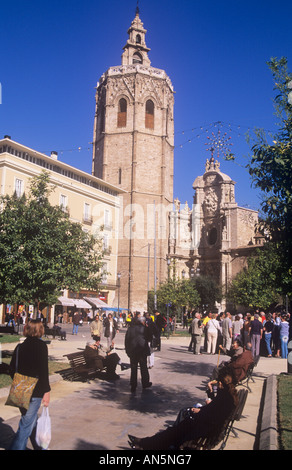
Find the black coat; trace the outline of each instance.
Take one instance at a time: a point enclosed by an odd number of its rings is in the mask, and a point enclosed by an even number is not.
[[[32,377],[36,377],[39,379],[33,393],[32,397],[37,397],[42,398],[45,393],[51,390],[49,382],[48,361],[48,349],[45,342],[35,337],[27,337],[26,340],[15,348],[10,365],[10,374],[12,378],[16,370],[16,349],[19,348],[18,359],[18,373]]]
[[[125,340],[125,347],[126,353],[130,358],[133,357],[137,358],[142,356],[146,356],[150,355],[149,343],[151,340],[152,335],[150,329],[142,324],[142,323],[138,321],[132,320],[132,321],[126,333]]]

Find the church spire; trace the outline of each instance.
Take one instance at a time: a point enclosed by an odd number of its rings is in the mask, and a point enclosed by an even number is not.
[[[139,15],[140,11],[139,6],[139,1],[137,1],[136,15],[128,31],[129,38],[124,48],[124,52],[122,55],[122,65],[131,65],[140,64],[146,66],[150,66],[151,62],[148,56],[149,48],[147,48],[145,41],[145,36],[147,32],[141,20]]]
[[[139,4],[139,0],[137,0],[136,13],[136,17],[138,14],[138,17],[140,13]]]

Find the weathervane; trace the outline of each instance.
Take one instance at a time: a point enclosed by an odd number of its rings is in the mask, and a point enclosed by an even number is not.
[[[231,138],[227,133],[228,132],[222,133],[220,128],[217,129],[217,134],[212,131],[211,136],[207,136],[208,141],[205,145],[210,146],[206,150],[211,152],[211,157],[214,161],[214,152],[218,153],[216,154],[218,159],[220,155],[224,155],[224,159],[228,160],[232,159],[232,155],[230,149],[233,144],[230,142]],[[222,127],[222,123],[220,121],[216,123],[215,122],[214,127],[215,127]]]
[[[139,0],[137,0],[136,13],[136,15],[139,15],[140,11],[139,6]]]

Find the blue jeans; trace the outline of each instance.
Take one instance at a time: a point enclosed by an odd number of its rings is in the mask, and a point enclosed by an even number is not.
[[[272,355],[271,345],[271,341],[272,333],[265,333],[265,341],[268,353],[268,355]]]
[[[17,432],[9,449],[10,450],[25,450],[27,445],[28,437],[30,439],[35,450],[41,449],[37,445],[35,439],[36,428],[38,416],[38,411],[41,405],[42,398],[32,398],[28,410],[21,408],[20,409],[22,415]]]
[[[281,357],[287,359],[288,355],[288,336],[280,336],[281,346]]]
[[[79,325],[77,324],[73,324],[73,333],[71,334],[77,334],[78,333],[78,329]]]

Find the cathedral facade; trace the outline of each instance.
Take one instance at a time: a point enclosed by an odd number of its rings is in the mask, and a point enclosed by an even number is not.
[[[116,235],[119,239],[118,260],[117,270],[119,274],[118,290],[114,305],[134,311],[147,309],[147,292],[166,280],[171,266],[178,278],[201,274],[212,275],[224,288],[243,267],[250,252],[256,245],[255,228],[258,218],[258,212],[236,206],[234,190],[235,183],[229,177],[221,172],[219,163],[212,158],[206,162],[205,173],[194,180],[194,199],[191,207],[186,203],[183,207],[178,199],[173,200],[174,134],[174,90],[170,79],[165,71],[151,66],[145,39],[146,32],[137,8],[135,17],[128,31],[129,38],[123,49],[121,65],[109,68],[98,81],[96,92],[96,109],[94,125],[92,174],[123,190],[120,223]]]
[[[205,275],[214,278],[226,294],[229,283],[246,265],[246,261],[254,249],[262,245],[264,239],[255,230],[258,220],[258,212],[247,208],[239,207],[235,199],[235,182],[227,175],[220,171],[220,163],[212,157],[206,161],[204,174],[196,178],[193,184],[194,194],[192,208],[186,202],[183,206],[177,198],[174,202],[174,207],[170,215],[170,226],[169,257],[172,268],[178,278],[189,278],[200,275]],[[226,307],[226,303],[223,298],[222,304],[217,306],[223,311]]]

